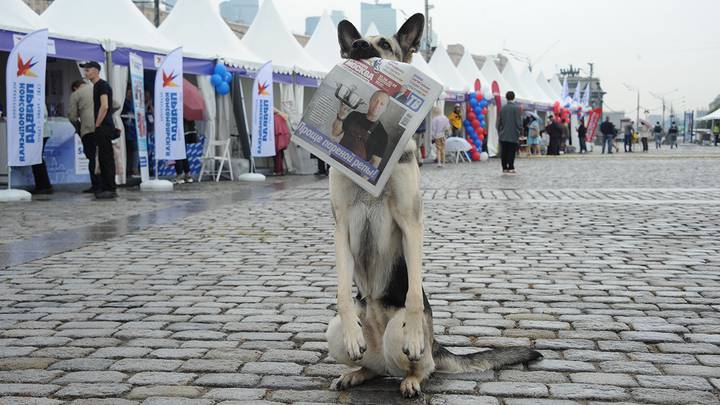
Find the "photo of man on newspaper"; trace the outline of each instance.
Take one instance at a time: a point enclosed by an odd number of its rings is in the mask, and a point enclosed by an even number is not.
[[[351,151],[359,157],[369,162],[375,167],[379,167],[386,151],[388,140],[388,134],[380,120],[381,116],[387,109],[390,97],[385,91],[379,90],[372,95],[368,104],[368,112],[364,113],[356,111],[351,111],[351,106],[340,102],[340,107],[332,127],[332,139]]]

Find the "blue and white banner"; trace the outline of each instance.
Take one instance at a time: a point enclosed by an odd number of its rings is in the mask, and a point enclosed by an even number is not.
[[[155,155],[158,160],[177,160],[186,158],[183,119],[183,77],[182,48],[177,48],[167,55],[157,72],[155,83],[154,115],[155,119]]]
[[[8,166],[26,166],[42,163],[43,128],[45,119],[44,112],[46,64],[48,45],[48,29],[42,29],[31,33],[24,37],[12,50],[8,59],[6,71],[7,128],[8,144]]]
[[[130,53],[129,58],[131,85],[134,110],[134,117],[137,139],[138,158],[141,176],[141,181],[145,182],[149,180],[149,167],[147,143],[147,133],[145,103],[144,90],[143,59],[135,53]]]
[[[271,62],[269,61],[262,66],[258,71],[253,83],[252,94],[252,103],[253,107],[252,111],[251,146],[251,152],[253,157],[264,157],[275,156],[276,153],[275,149],[273,95],[273,75]]]

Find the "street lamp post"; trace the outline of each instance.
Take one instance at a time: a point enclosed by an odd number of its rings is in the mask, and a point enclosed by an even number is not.
[[[640,101],[640,89],[633,86],[631,86],[625,83],[623,83],[623,87],[624,86],[630,91],[636,91],[637,93],[636,115],[636,130],[639,134],[639,121]]]
[[[665,96],[666,96],[675,92],[679,91],[680,90],[676,88],[676,89],[670,91],[662,94],[655,94],[651,92],[650,93],[652,96],[662,101],[662,127],[664,131],[665,125],[665,115],[666,103]]]

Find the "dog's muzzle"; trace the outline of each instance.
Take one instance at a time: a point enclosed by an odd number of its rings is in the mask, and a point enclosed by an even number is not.
[[[358,39],[353,42],[351,51],[349,57],[356,60],[363,59],[368,59],[374,57],[381,57],[377,51],[367,40],[363,39]]]

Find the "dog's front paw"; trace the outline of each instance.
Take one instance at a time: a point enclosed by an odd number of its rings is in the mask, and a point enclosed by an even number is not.
[[[350,327],[345,328],[344,333],[344,341],[347,352],[351,360],[354,361],[360,360],[367,348],[362,330],[358,319],[358,321],[352,323]]]
[[[419,361],[425,350],[425,342],[421,317],[419,321],[411,321],[407,317],[404,327],[404,337],[403,352],[411,362]]]
[[[400,389],[403,396],[407,398],[412,398],[417,396],[422,393],[421,388],[421,381],[419,378],[412,376],[408,376],[401,382]]]

